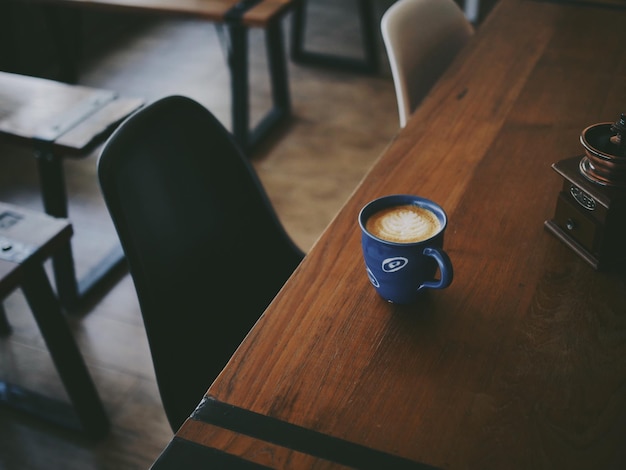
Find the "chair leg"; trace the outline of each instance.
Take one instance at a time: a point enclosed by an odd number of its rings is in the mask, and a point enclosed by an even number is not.
[[[364,57],[360,59],[339,56],[328,53],[311,52],[305,49],[307,5],[308,0],[301,0],[295,7],[292,18],[291,41],[291,57],[294,62],[299,63],[324,66],[347,70],[352,72],[369,73],[377,73],[379,66],[379,60],[377,42],[377,26],[374,16],[374,6],[372,0],[358,0],[358,11],[361,29],[361,34]]]

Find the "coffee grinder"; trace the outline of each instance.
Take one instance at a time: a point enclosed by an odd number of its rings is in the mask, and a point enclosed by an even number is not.
[[[584,155],[562,160],[551,166],[564,180],[557,200],[554,218],[545,222],[545,227],[597,270],[602,270],[626,266],[626,114],[622,114],[616,123],[607,122],[591,125],[582,131],[580,141],[584,149]]]

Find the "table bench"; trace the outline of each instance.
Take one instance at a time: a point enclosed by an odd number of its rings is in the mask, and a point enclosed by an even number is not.
[[[91,437],[101,437],[109,430],[109,422],[103,406],[44,269],[44,262],[68,244],[73,232],[71,224],[65,219],[54,218],[37,212],[0,202],[0,302],[11,293],[17,288],[21,288],[30,307],[61,379],[71,401],[72,406],[14,384],[0,380],[0,404],[25,411],[68,428],[86,431]],[[0,335],[7,336],[12,332],[0,303]]]
[[[230,69],[232,110],[232,132],[244,150],[248,151],[270,132],[277,124],[290,114],[290,104],[285,53],[280,20],[298,0],[87,0],[13,0],[23,3],[38,3],[46,6],[63,7],[66,12],[76,12],[80,9],[103,10],[126,12],[142,12],[173,17],[188,17],[206,20],[219,25],[225,25],[228,33],[228,65]],[[272,93],[272,107],[259,122],[256,126],[250,127],[248,71],[248,53],[247,34],[250,28],[263,28],[266,33],[266,45]],[[66,36],[73,33],[66,25],[60,25],[57,37],[66,35],[62,43],[70,47],[76,38]],[[71,67],[76,58],[72,57],[73,51],[65,51],[69,63],[65,67]],[[70,73],[65,74],[70,76],[78,74]]]
[[[142,101],[134,98],[124,98],[111,91],[61,83],[50,80],[9,73],[0,72],[0,140],[32,148],[37,159],[44,210],[51,216],[63,218],[68,217],[67,197],[63,172],[63,157],[81,158],[88,155],[109,136],[118,123],[142,105]],[[86,296],[105,281],[106,276],[122,263],[124,259],[121,247],[117,247],[101,261],[97,263],[82,280],[76,279],[71,243],[68,239],[65,247],[56,251],[53,257],[53,264],[58,295],[64,307],[71,310],[78,306]]]

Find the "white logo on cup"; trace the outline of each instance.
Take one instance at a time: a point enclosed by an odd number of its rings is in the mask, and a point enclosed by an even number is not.
[[[376,288],[380,287],[380,285],[376,278],[368,266],[366,270],[370,281]]]
[[[398,271],[405,267],[408,263],[408,259],[403,257],[396,257],[392,258],[388,258],[382,261],[382,271],[391,273]]]

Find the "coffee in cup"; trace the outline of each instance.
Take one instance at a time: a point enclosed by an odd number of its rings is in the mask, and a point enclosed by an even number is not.
[[[369,216],[366,222],[366,230],[373,235],[378,238],[392,242],[401,243],[414,243],[429,239],[436,235],[441,229],[441,224],[435,214],[426,208],[413,204],[402,205],[385,208]]]
[[[425,289],[443,289],[451,284],[453,277],[452,263],[443,248],[444,233],[447,225],[447,216],[441,207],[432,201],[418,196],[400,194],[383,197],[370,202],[360,212],[359,219],[362,235],[362,248],[367,275],[381,297],[392,303],[407,304],[414,302]],[[435,278],[439,270],[439,279]]]

